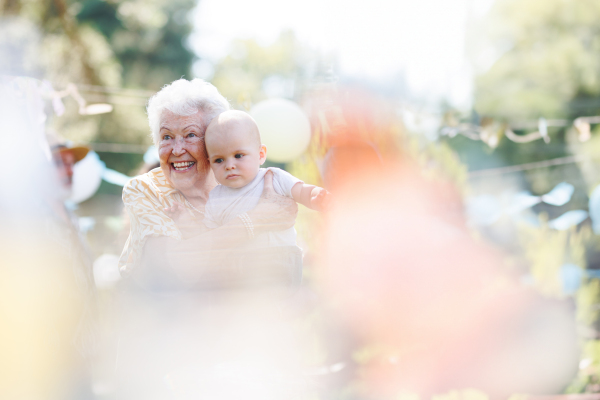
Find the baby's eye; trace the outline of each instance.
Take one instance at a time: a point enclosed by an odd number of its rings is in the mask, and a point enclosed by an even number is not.
[[[237,153],[239,154],[235,154],[235,158],[237,158],[238,159],[243,157],[243,154],[241,154]]]
[[[223,161],[223,159],[222,158],[218,158],[213,161],[215,163],[222,163]]]

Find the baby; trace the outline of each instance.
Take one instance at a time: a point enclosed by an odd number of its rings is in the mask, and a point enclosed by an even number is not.
[[[214,118],[207,128],[205,138],[205,143],[210,165],[217,180],[221,185],[212,190],[206,206],[206,216],[204,222],[211,228],[219,226],[245,212],[254,208],[257,204],[264,186],[264,176],[267,170],[259,167],[265,162],[267,152],[266,145],[262,144],[258,127],[253,119],[248,114],[241,111],[232,110],[225,112]],[[325,189],[304,183],[283,170],[276,168],[270,168],[274,175],[273,180],[274,189],[278,194],[291,197],[297,202],[311,209],[322,211],[328,193]]]
[[[273,172],[273,187],[276,193],[293,198],[297,202],[309,208],[322,211],[330,195],[325,189],[304,183],[290,174],[278,168],[259,168],[266,161],[267,147],[262,143],[256,122],[245,112],[232,110],[224,112],[212,120],[206,130],[205,143],[210,165],[217,180],[220,184],[211,191],[205,210],[204,224],[209,228],[216,228],[253,209],[258,203],[264,187],[264,176],[269,169]],[[296,234],[293,227],[287,230],[269,232],[258,235],[251,241],[252,255],[260,253],[263,260],[268,263],[279,259],[281,267],[286,268],[283,264],[296,263],[296,270],[301,267],[301,254],[296,244]],[[300,257],[300,265],[298,266],[298,257]],[[287,268],[294,268],[291,264]],[[270,252],[264,252],[268,248]]]

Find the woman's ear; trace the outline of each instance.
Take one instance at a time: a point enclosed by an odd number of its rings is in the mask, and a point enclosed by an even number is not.
[[[263,165],[266,160],[267,150],[266,146],[263,144],[261,144],[260,151],[260,165]]]

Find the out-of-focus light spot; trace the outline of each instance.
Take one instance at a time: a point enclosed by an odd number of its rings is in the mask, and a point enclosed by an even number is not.
[[[110,183],[120,186],[124,186],[128,181],[132,179],[132,177],[128,176],[117,171],[111,169],[105,168],[102,174],[102,179]]]
[[[600,234],[600,185],[595,187],[590,196],[588,205],[590,217],[592,221],[592,228],[595,234]]]
[[[94,261],[93,266],[94,281],[98,289],[105,289],[113,287],[121,278],[119,271],[118,264],[119,256],[111,254],[103,254]]]
[[[214,66],[210,61],[203,59],[193,62],[192,70],[194,77],[210,81],[214,75],[215,71]]]
[[[85,110],[84,114],[87,115],[96,115],[101,114],[108,113],[113,111],[113,106],[109,104],[102,103],[99,103],[95,104],[91,104],[86,106],[84,110]]]
[[[492,224],[499,220],[502,215],[502,210],[501,203],[494,196],[488,195],[482,195],[472,198],[468,198],[466,202],[466,211],[469,222],[476,226],[487,226]]]
[[[88,216],[86,217],[79,217],[78,220],[79,229],[82,233],[86,233],[94,228],[96,224],[96,221],[94,217],[90,217]]]
[[[581,282],[585,275],[584,270],[580,267],[576,265],[572,264],[563,264],[560,269],[560,276],[562,283],[563,293],[569,295],[574,295],[581,285]]]
[[[569,202],[573,194],[575,189],[573,185],[566,182],[561,182],[554,187],[550,192],[545,195],[541,196],[541,200],[546,203],[557,206],[561,206]]]
[[[269,99],[256,104],[250,111],[250,113],[258,125],[263,143],[267,146],[267,158],[272,161],[279,162],[288,162],[293,160],[302,154],[306,149],[309,143],[311,136],[311,128],[308,118],[302,109],[295,103],[289,100],[283,99]]]
[[[70,199],[76,203],[80,203],[86,200],[95,194],[101,184],[102,176],[105,167],[103,163],[95,152],[90,151],[84,159],[75,164],[73,171],[73,180],[72,191]]]
[[[566,230],[584,221],[588,216],[587,211],[583,210],[572,210],[563,214],[557,218],[552,220],[548,222],[548,226],[554,229],[559,230]]]
[[[581,369],[585,369],[591,365],[592,363],[592,359],[588,358],[587,358],[580,360],[579,367]]]

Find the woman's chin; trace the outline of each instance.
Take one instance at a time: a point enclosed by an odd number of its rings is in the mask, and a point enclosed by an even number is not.
[[[179,171],[171,170],[167,178],[172,187],[178,190],[183,191],[194,186],[194,184],[200,180],[200,175],[197,170]]]
[[[177,169],[169,162],[167,169],[165,166],[161,166],[170,185],[174,188],[181,191],[185,191],[194,187],[199,183],[205,181],[207,174],[211,169],[204,170],[196,163],[185,169]]]

